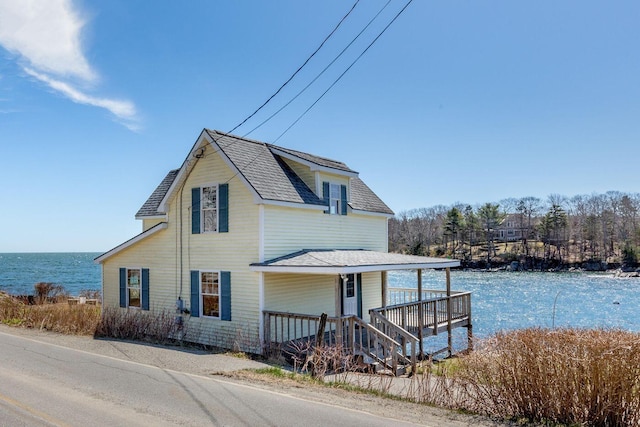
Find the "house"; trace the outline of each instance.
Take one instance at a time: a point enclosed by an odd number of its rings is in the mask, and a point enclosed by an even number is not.
[[[523,233],[522,222],[519,214],[507,214],[501,223],[495,228],[494,233],[496,239],[502,241],[512,241],[521,240]]]
[[[335,334],[348,318],[352,325],[371,314],[370,310],[385,308],[389,299],[385,273],[390,270],[456,267],[459,261],[387,253],[387,222],[394,212],[345,163],[204,128],[179,169],[170,171],[135,215],[142,223],[142,233],[96,258],[102,267],[103,305],[128,310],[170,311],[178,308],[179,319],[187,323],[193,341],[259,353],[268,345],[284,337],[275,328],[288,323],[288,338],[315,335],[317,321],[323,313],[330,317],[327,331]],[[429,327],[437,333],[442,327],[442,319]],[[294,323],[305,315],[309,320],[304,326]],[[377,312],[374,316],[383,317],[386,312]],[[463,326],[471,327],[469,318]],[[423,300],[421,293],[413,299]],[[336,335],[346,336],[341,329]]]
[[[539,222],[538,218],[527,218],[523,213],[508,213],[498,227],[494,231],[494,235],[495,239],[506,242],[518,241],[532,236]]]

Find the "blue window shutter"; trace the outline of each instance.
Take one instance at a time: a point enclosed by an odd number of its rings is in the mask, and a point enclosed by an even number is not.
[[[357,314],[359,318],[362,318],[362,274],[358,273],[356,277],[356,282],[357,304]]]
[[[226,271],[222,271],[220,274],[221,305],[221,320],[231,321],[231,285],[230,272]]]
[[[126,268],[120,268],[119,271],[119,293],[120,307],[127,307],[127,292],[126,283],[127,279],[126,274]]]
[[[192,191],[192,234],[199,234],[200,232],[200,188],[193,188]]]
[[[329,208],[330,203],[330,186],[329,182],[324,182],[322,183],[323,193],[323,199],[324,203],[328,208],[328,209],[324,211],[325,215],[330,213],[330,206]]]
[[[191,271],[191,293],[190,306],[191,304],[190,311],[192,317],[200,317],[200,290],[199,275],[199,271]]]
[[[229,194],[228,183],[218,185],[218,225],[218,232],[228,232],[229,222]]]
[[[347,215],[347,189],[346,185],[341,185],[341,215]]]
[[[149,269],[144,269],[143,267],[142,272],[142,286],[141,290],[142,294],[141,295],[141,308],[144,310],[149,310]]]

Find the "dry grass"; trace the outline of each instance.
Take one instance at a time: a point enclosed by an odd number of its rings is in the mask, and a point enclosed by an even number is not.
[[[66,303],[51,303],[35,305],[28,305],[17,299],[4,294],[0,294],[0,322],[12,326],[20,326],[30,328],[36,328],[66,334],[88,335],[93,334],[100,318],[100,307],[93,305],[75,305],[71,306]]]
[[[464,409],[496,416],[559,423],[570,425],[619,426],[640,426],[640,334],[617,330],[547,329],[527,329],[499,334],[484,342],[478,350],[461,359],[460,369],[454,376],[455,385],[460,388],[457,405]]]
[[[640,426],[640,334],[617,330],[556,329],[552,330],[535,328],[496,334],[491,338],[477,344],[477,351],[435,366],[426,366],[410,379],[396,380],[380,375],[354,375],[361,367],[353,363],[338,349],[305,352],[313,356],[298,360],[298,371],[311,373],[320,378],[331,372],[338,373],[335,380],[382,394],[400,396],[413,401],[502,418],[551,425],[580,426]]]

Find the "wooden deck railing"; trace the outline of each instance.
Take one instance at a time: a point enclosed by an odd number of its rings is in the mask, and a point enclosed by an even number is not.
[[[410,332],[427,329],[431,329],[433,335],[437,335],[439,328],[451,321],[456,322],[466,320],[470,320],[471,308],[471,292],[454,292],[449,298],[446,295],[420,301],[407,302],[370,310],[370,314],[375,313],[384,317],[394,324]]]
[[[416,300],[369,310],[371,322],[367,323],[356,316],[332,317],[306,314],[271,311],[264,311],[264,352],[283,349],[309,351],[314,347],[326,345],[339,346],[351,353],[366,356],[397,372],[400,365],[415,367],[420,349],[420,339],[426,335],[437,335],[442,328],[446,328],[450,332],[453,327],[466,326],[471,340],[471,292],[454,292],[448,297],[444,291],[423,290],[423,297],[428,295],[433,297],[420,301]],[[452,349],[450,340],[447,349],[451,355]],[[406,293],[407,298],[412,298],[412,293]]]
[[[264,343],[266,352],[283,349],[285,346],[296,347],[301,350],[306,350],[319,345],[340,345],[351,353],[366,356],[382,364],[396,372],[400,364],[406,365],[411,364],[415,365],[415,349],[412,355],[407,355],[404,346],[386,334],[356,316],[326,317],[324,329],[320,330],[322,316],[272,311],[264,311]]]
[[[395,305],[418,301],[418,288],[404,288],[388,287],[387,305]],[[422,301],[446,297],[446,290],[422,289]],[[450,295],[455,295],[461,293],[460,291],[452,291]]]

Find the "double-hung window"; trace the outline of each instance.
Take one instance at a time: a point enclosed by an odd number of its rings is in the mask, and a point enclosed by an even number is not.
[[[220,316],[220,297],[219,276],[218,272],[212,272],[200,271],[201,295],[202,312],[203,316],[219,318]]]
[[[132,307],[141,308],[141,278],[142,274],[140,269],[127,269],[127,306]]]
[[[203,270],[191,270],[191,277],[190,313],[192,317],[204,317],[213,318],[225,321],[231,321],[231,273],[227,271]]]
[[[229,185],[228,183],[214,185],[207,185],[200,187],[192,188],[192,234],[223,232],[229,232]]]
[[[341,213],[341,202],[340,185],[331,183],[330,186],[330,214],[336,215]]]
[[[145,310],[149,310],[149,269],[145,268],[127,268],[123,267],[119,269],[119,306],[125,308],[139,308]]]
[[[215,232],[218,228],[218,198],[217,196],[218,190],[217,186],[209,186],[207,187],[202,187],[201,192],[201,216],[202,232]]]
[[[323,196],[324,202],[327,207],[325,213],[336,215],[347,215],[347,187],[346,185],[327,182],[323,182]]]

